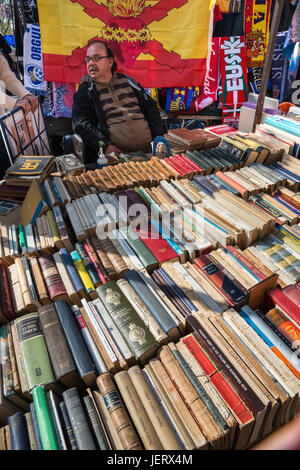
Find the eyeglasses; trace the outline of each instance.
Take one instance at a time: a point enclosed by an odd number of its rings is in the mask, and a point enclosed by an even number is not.
[[[88,63],[91,61],[95,62],[99,62],[100,60],[104,58],[108,58],[108,56],[93,55],[95,56],[91,57],[87,56],[85,58],[85,62]]]

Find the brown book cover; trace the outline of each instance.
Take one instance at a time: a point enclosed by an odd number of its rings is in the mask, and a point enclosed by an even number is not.
[[[61,381],[66,387],[70,388],[78,386],[80,379],[78,374],[70,351],[63,331],[53,303],[39,308],[38,311],[39,317],[48,351],[53,369],[56,380]]]
[[[62,279],[58,272],[56,265],[51,255],[46,255],[39,258],[39,264],[48,289],[49,294],[51,301],[56,301],[67,298],[67,292]]]
[[[121,442],[125,450],[142,450],[143,447],[141,443],[130,418],[122,402],[117,389],[110,373],[106,372],[97,378],[97,386],[104,399],[105,404]]]

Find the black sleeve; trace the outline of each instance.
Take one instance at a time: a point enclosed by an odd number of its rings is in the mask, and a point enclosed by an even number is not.
[[[166,132],[163,122],[160,116],[160,113],[156,104],[155,100],[151,97],[143,90],[138,92],[138,97],[140,104],[141,109],[148,123],[153,139],[158,136],[163,136]]]
[[[81,87],[74,95],[74,101],[72,111],[72,122],[73,132],[79,134],[85,144],[89,147],[98,151],[99,145],[99,141],[103,140],[107,146],[110,142],[108,137],[97,117],[94,105],[88,94],[87,88]]]

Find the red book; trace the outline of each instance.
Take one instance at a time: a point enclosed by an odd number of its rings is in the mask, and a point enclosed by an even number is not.
[[[285,314],[292,322],[296,324],[297,327],[300,327],[300,307],[289,298],[287,294],[282,291],[278,288],[276,288],[269,291],[267,295],[267,299],[269,304],[269,309],[276,307],[281,308]],[[290,295],[291,290],[287,291]]]
[[[189,172],[194,172],[195,170],[192,165],[191,165],[189,161],[185,160],[181,155],[176,155],[175,157],[179,163],[180,164]]]
[[[183,162],[182,163],[178,157],[169,157],[169,160],[174,164],[180,169],[185,173],[183,174],[189,174],[191,171]]]
[[[234,414],[238,417],[242,424],[246,423],[253,420],[253,416],[237,393],[229,383],[218,370],[214,363],[212,361],[196,340],[192,334],[183,339],[183,341],[208,377],[225,401]]]
[[[295,304],[299,307],[300,307],[300,284],[299,282],[294,285],[290,285],[281,290],[283,291],[282,292]]]
[[[8,280],[6,267],[2,264],[0,264],[0,302],[1,310],[0,310],[2,314],[7,320],[9,322],[15,319],[16,317],[14,309]]]
[[[179,259],[178,255],[175,251],[169,244],[162,236],[159,232],[154,226],[151,222],[148,226],[148,229],[144,230],[144,228],[136,229],[137,233],[138,233],[139,237],[155,257],[160,264],[166,261],[178,260]]]
[[[221,294],[227,299],[230,305],[235,307],[240,305],[244,305],[248,295],[247,291],[243,290],[234,282],[235,280],[233,276],[225,270],[225,268],[221,271],[215,262],[214,262],[206,255],[202,255],[195,260],[194,267],[202,272],[211,283],[212,285],[216,287]]]
[[[206,131],[209,131],[217,135],[229,134],[230,133],[236,133],[237,131],[238,130],[234,128],[225,124],[221,124],[221,125],[212,126],[208,127],[205,128]]]
[[[226,249],[229,251],[238,259],[248,268],[253,272],[253,274],[260,278],[262,280],[266,279],[267,276],[264,274],[253,265],[239,250],[232,246],[226,246]]]
[[[190,160],[185,154],[181,154],[180,157],[185,163],[189,164],[190,167],[195,171],[203,172],[203,169],[195,163]]]
[[[179,168],[178,165],[175,165],[174,162],[170,161],[169,157],[168,159],[167,157],[164,161],[168,164],[174,169],[182,176],[183,176],[187,173],[186,172]]]

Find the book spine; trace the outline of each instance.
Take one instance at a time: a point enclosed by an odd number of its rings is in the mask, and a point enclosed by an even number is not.
[[[80,332],[88,350],[96,368],[98,374],[100,375],[105,372],[107,372],[107,368],[105,363],[94,342],[85,322],[79,307],[75,306],[72,306],[71,309],[75,319],[78,329]]]
[[[78,392],[76,388],[71,388],[62,394],[71,424],[75,437],[77,444],[79,450],[96,450],[96,446],[90,430],[90,428],[86,417],[84,411]]]
[[[128,371],[129,376],[136,391],[150,419],[160,441],[164,449],[175,450],[182,450],[181,444],[170,426],[168,421],[147,381],[142,371],[139,366],[133,366]]]
[[[89,418],[92,429],[94,433],[94,438],[97,443],[100,450],[109,450],[110,448],[109,444],[108,443],[104,432],[100,421],[98,417],[91,397],[90,396],[86,396],[82,398]]]
[[[116,387],[113,382],[112,377],[110,373],[106,373],[97,378],[97,385],[100,392],[103,397],[105,404],[121,442],[125,450],[142,450],[142,446],[137,434],[125,408],[121,400]]]
[[[48,352],[50,357],[56,380],[60,380],[66,375],[76,370],[74,362],[71,354],[57,314],[53,304],[47,305],[38,309],[39,320],[42,328]]]
[[[36,247],[35,240],[33,232],[33,226],[30,224],[29,224],[24,227],[25,231],[26,238],[27,248],[28,253],[31,254],[35,252],[36,251]]]
[[[141,298],[147,307],[163,329],[167,333],[175,327],[177,326],[176,324],[163,307],[151,293],[142,279],[136,271],[130,271],[125,274],[125,278],[136,292]]]
[[[98,275],[96,270],[85,249],[83,244],[81,243],[77,243],[76,242],[75,247],[89,276],[93,285],[97,287],[101,282],[99,275]]]
[[[74,266],[80,278],[82,283],[84,286],[87,293],[92,293],[95,289],[90,277],[82,261],[78,252],[77,251],[73,251],[70,255],[73,261]]]
[[[65,439],[62,426],[58,408],[57,405],[58,400],[54,394],[52,390],[50,390],[47,394],[48,402],[56,434],[60,450],[67,450],[66,440]]]
[[[21,388],[19,374],[17,365],[16,356],[13,343],[12,331],[12,325],[8,323],[7,327],[8,339],[8,345],[9,355],[11,363],[12,377],[12,381],[14,390],[18,393],[21,392]]]
[[[291,321],[278,309],[272,309],[266,314],[266,318],[275,326],[292,345],[296,341],[300,341],[300,329],[295,326],[292,321]]]
[[[22,412],[18,412],[13,415],[8,417],[7,420],[9,427],[10,434],[11,440],[12,450],[30,450],[30,447],[26,423],[24,416]]]
[[[57,269],[54,261],[52,255],[46,255],[38,259],[41,269],[44,278],[47,286],[50,298],[52,300],[59,295],[67,295],[66,289]]]
[[[7,319],[9,321],[13,321],[16,317],[13,305],[12,298],[9,285],[6,267],[2,264],[0,264],[0,298],[1,310],[3,314]]]
[[[164,450],[156,433],[153,425],[134,387],[127,371],[123,371],[115,374],[115,380],[130,415],[146,450]]]
[[[100,264],[96,258],[96,256],[93,249],[91,245],[86,242],[84,242],[83,245],[94,267],[103,285],[104,284],[106,283],[106,280],[101,270]]]
[[[31,402],[30,405],[30,412],[32,420],[34,434],[37,446],[37,450],[43,450],[43,448],[40,435],[35,408],[35,406],[33,402]]]
[[[25,372],[27,382],[29,390],[38,385],[51,383],[55,381],[52,371],[51,363],[49,357],[39,319],[37,313],[31,313],[15,320]]]
[[[27,282],[31,299],[32,303],[39,306],[40,305],[35,287],[33,281],[30,270],[29,265],[28,259],[26,257],[22,256],[21,260],[22,260],[23,267]]]
[[[37,450],[37,445],[33,427],[32,417],[30,412],[29,412],[24,415],[26,421],[26,425],[28,434],[30,449],[31,450]]]
[[[85,382],[89,386],[94,383],[95,375],[95,368],[92,362],[85,344],[73,318],[72,312],[66,301],[62,300],[55,302],[55,308],[63,330],[71,353],[75,364],[80,376]]]
[[[84,287],[77,272],[75,267],[74,267],[72,259],[69,253],[66,248],[62,248],[59,252],[62,258],[65,265],[70,278],[73,284],[74,288],[77,293],[83,290],[85,288]]]
[[[61,401],[59,405],[60,407],[62,418],[62,424],[65,431],[65,434],[67,442],[67,447],[72,450],[78,450],[78,448],[76,440],[71,424],[66,407],[64,401]]]
[[[33,388],[32,393],[33,401],[36,413],[37,420],[41,441],[43,450],[58,450],[60,449],[58,440],[47,397],[43,387],[40,386]]]
[[[111,281],[97,288],[97,292],[106,309],[118,328],[125,339],[136,359],[141,359],[144,354],[153,350],[158,346],[156,340],[126,298],[123,293],[115,282]]]

